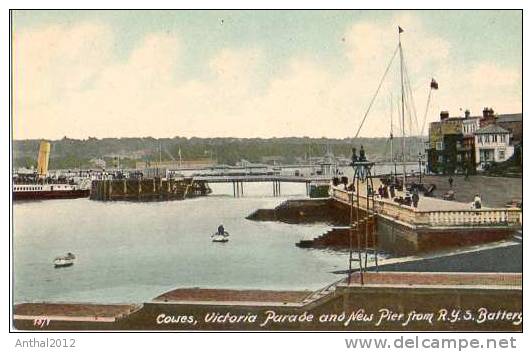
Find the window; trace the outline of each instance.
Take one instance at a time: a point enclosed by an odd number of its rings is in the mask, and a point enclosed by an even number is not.
[[[499,160],[504,160],[505,158],[505,150],[499,150]]]

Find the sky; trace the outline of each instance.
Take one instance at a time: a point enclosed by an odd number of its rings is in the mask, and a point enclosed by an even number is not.
[[[407,100],[406,134],[426,134],[428,122],[438,120],[440,110],[447,110],[454,116],[461,116],[466,108],[475,116],[488,106],[501,113],[522,112],[522,11],[499,10],[387,11],[352,10],[326,11],[14,11],[12,16],[13,102],[13,139],[43,138],[47,139],[104,137],[278,137],[299,136],[341,138],[354,137],[398,43],[397,25],[404,29],[401,39],[412,98]],[[399,57],[396,56],[361,129],[360,136],[379,137],[400,133],[399,117],[400,85]],[[429,105],[429,83],[433,77],[439,84],[439,89],[431,92]]]

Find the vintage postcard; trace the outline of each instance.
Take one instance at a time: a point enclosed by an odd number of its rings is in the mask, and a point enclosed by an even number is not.
[[[11,129],[11,329],[15,331],[391,331],[414,332],[480,331],[521,332],[523,328],[523,83],[523,12],[519,10],[10,10]],[[357,348],[360,341],[353,338],[346,348]]]

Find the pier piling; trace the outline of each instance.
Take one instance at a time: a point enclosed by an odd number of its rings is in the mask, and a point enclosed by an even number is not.
[[[90,199],[102,201],[113,200],[136,200],[140,201],[159,200],[175,200],[182,199],[193,196],[200,196],[209,194],[211,191],[205,181],[196,181],[191,178],[183,179],[166,179],[159,178],[155,179],[131,179],[109,180],[94,180],[91,185]]]

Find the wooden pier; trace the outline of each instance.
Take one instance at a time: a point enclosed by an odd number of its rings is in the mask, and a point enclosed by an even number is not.
[[[171,179],[154,178],[150,179],[132,179],[94,180],[91,185],[90,199],[102,201],[124,200],[135,201],[166,200],[180,200],[188,197],[201,196],[206,195],[210,193],[210,189],[204,181],[196,181],[191,178],[179,179]]]

